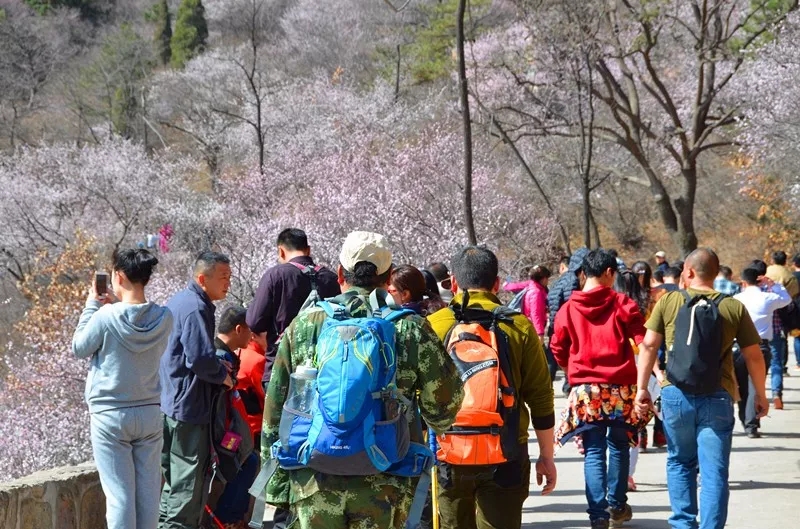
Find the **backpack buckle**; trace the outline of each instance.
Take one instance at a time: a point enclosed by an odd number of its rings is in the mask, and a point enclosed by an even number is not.
[[[499,436],[501,432],[499,431],[501,430],[499,426],[494,425],[490,427],[489,428],[489,433],[492,435]]]

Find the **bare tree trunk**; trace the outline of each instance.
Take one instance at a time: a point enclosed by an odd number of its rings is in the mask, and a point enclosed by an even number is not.
[[[588,248],[592,248],[591,223],[590,187],[589,180],[586,175],[582,175],[582,186],[583,225],[584,245]]]
[[[396,64],[395,87],[394,99],[395,103],[399,98],[400,82],[401,58],[401,48],[399,44],[396,47],[397,59]]]
[[[589,211],[590,219],[591,223],[594,246],[589,246],[589,248],[598,248],[602,247],[601,239],[600,238],[598,226],[596,220],[592,211]]]
[[[466,0],[460,0],[457,13],[457,34],[456,38],[458,59],[458,73],[463,126],[464,154],[463,170],[464,186],[464,214],[468,240],[470,244],[477,244],[477,240],[474,223],[472,200],[472,143],[471,120],[469,105],[464,46],[464,22],[466,6]]]

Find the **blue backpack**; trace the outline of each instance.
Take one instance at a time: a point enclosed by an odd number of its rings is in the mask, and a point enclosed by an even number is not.
[[[366,317],[352,317],[346,306],[329,300],[316,303],[327,314],[316,344],[313,363],[317,370],[315,403],[309,413],[290,408],[288,399],[283,409],[279,431],[279,439],[271,448],[272,460],[264,468],[251,489],[251,493],[258,498],[276,466],[289,470],[308,468],[330,475],[361,476],[385,473],[408,477],[421,476],[409,518],[409,527],[416,527],[430,481],[430,469],[433,463],[433,454],[427,446],[410,442],[409,421],[418,416],[416,405],[396,391],[397,361],[395,343],[395,321],[415,312],[408,310],[394,310],[374,290],[370,297],[370,315]]]

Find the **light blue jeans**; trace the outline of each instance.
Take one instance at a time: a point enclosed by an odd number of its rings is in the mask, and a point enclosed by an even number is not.
[[[115,409],[91,414],[91,438],[94,458],[98,470],[102,488],[106,497],[106,516],[108,529],[156,529],[158,524],[161,481],[161,471],[160,460],[163,442],[163,425],[162,414],[158,405]]]
[[[729,467],[734,421],[732,397],[724,390],[705,395],[684,394],[680,389],[670,385],[662,388],[662,414],[668,443],[667,470],[667,486],[673,513],[669,520],[671,529],[723,529],[727,520],[729,493]],[[698,469],[702,482],[699,507],[698,502]],[[696,520],[699,512],[701,523]]]

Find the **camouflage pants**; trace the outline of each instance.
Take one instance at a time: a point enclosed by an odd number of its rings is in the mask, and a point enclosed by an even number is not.
[[[377,488],[367,486],[334,491],[320,491],[292,505],[291,509],[295,516],[294,522],[288,527],[291,529],[402,529],[405,524],[413,497],[405,490],[387,485]]]

